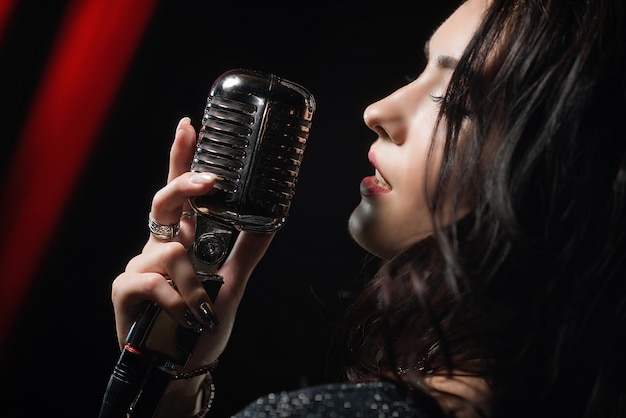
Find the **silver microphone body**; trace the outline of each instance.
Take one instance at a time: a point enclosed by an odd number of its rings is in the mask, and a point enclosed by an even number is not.
[[[302,86],[274,75],[252,70],[238,69],[225,72],[214,82],[207,100],[196,151],[191,167],[191,171],[212,173],[219,177],[216,183],[217,193],[191,198],[190,203],[196,214],[196,237],[191,258],[201,262],[195,266],[202,273],[206,266],[216,266],[223,260],[227,252],[232,230],[269,233],[280,229],[287,219],[294,194],[315,108],[315,98]]]

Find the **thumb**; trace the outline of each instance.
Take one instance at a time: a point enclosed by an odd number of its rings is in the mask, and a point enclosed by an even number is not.
[[[264,234],[252,232],[243,231],[240,232],[228,257],[217,273],[224,278],[224,283],[220,292],[228,294],[227,300],[238,303],[243,296],[247,282],[256,267],[265,254],[275,234],[275,233]]]

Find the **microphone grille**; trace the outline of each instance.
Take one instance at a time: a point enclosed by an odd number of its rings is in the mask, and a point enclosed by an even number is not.
[[[221,218],[241,229],[270,231],[278,228],[285,222],[294,193],[311,125],[311,121],[315,107],[313,96],[300,86],[272,75],[248,70],[234,70],[224,74],[215,84],[208,98],[198,138],[198,144],[192,165],[192,171],[215,173],[220,178],[216,184],[219,193],[194,199],[193,205],[201,213]]]

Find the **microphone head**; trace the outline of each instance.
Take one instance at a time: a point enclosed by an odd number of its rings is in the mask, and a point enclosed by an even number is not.
[[[219,177],[216,183],[217,193],[193,198],[189,201],[199,216],[212,217],[239,230],[269,233],[279,229],[287,219],[306,145],[315,108],[315,99],[304,87],[275,75],[247,69],[235,69],[222,74],[213,84],[207,101],[191,170],[197,172],[211,172]]]

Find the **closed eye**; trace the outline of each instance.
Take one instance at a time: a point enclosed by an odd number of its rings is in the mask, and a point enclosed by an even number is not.
[[[445,97],[442,95],[437,95],[430,93],[429,94],[429,95],[434,102],[440,105],[444,103],[445,101]]]

